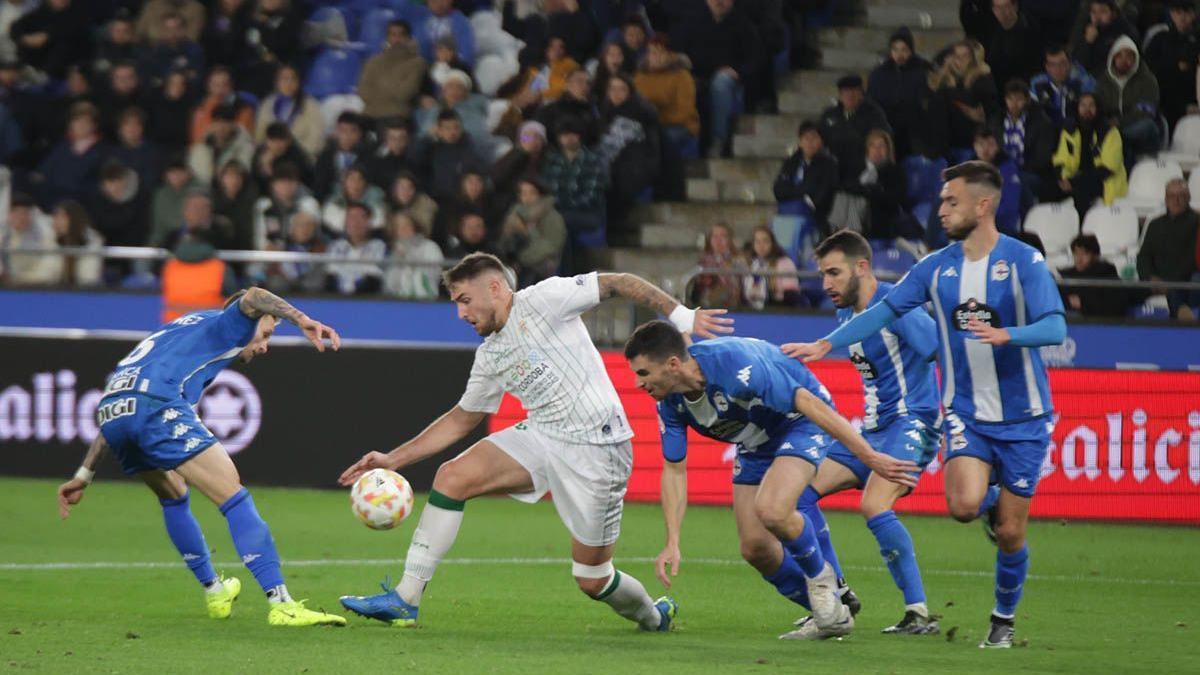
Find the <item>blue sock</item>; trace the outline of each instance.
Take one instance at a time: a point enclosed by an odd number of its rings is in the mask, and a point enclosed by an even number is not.
[[[792,541],[782,542],[786,552],[793,556],[807,577],[815,577],[820,574],[826,562],[817,539],[815,526],[806,514],[801,514],[805,521],[805,526],[801,534]]]
[[[1011,553],[997,552],[996,573],[995,603],[994,614],[1002,618],[1012,618],[1023,593],[1023,587],[1028,570],[1028,549],[1026,545],[1018,551]]]
[[[910,534],[891,509],[875,516],[867,521],[867,525],[874,535],[880,547],[881,554],[897,586],[903,593],[905,604],[909,605],[926,602],[926,597]]]
[[[825,560],[832,566],[839,580],[844,578],[843,573],[831,540],[830,530],[820,508],[817,503],[822,497],[815,489],[810,486],[805,489],[798,503],[798,509],[805,515],[815,528],[815,534]]]
[[[994,484],[989,486],[977,512],[976,517],[980,517],[990,509],[997,503],[1000,493],[1000,485]]]
[[[284,583],[280,567],[279,557],[268,526],[256,510],[253,499],[246,489],[242,489],[219,507],[221,512],[226,517],[235,547],[243,562],[265,592],[271,592]]]
[[[207,586],[218,578],[210,561],[209,550],[199,524],[190,510],[189,494],[185,494],[182,498],[170,500],[160,499],[165,524],[169,537],[181,555],[184,561],[200,583]]]
[[[799,565],[791,555],[785,551],[779,568],[773,575],[763,577],[768,583],[772,584],[781,595],[807,609],[811,610],[808,601],[806,580],[803,572]]]

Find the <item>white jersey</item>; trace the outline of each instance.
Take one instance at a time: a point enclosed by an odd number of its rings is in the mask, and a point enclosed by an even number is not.
[[[571,278],[553,277],[514,294],[513,304],[505,326],[485,339],[477,349],[467,387],[457,406],[467,411],[493,413],[498,410],[504,392],[510,392],[521,401],[528,415],[528,423],[547,437],[574,444],[612,444],[630,439],[633,435],[617,394],[580,315],[600,303],[597,272]]]

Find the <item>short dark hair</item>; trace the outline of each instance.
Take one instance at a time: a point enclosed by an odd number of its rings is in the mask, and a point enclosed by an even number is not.
[[[1082,233],[1074,238],[1070,244],[1070,249],[1073,250],[1077,248],[1082,249],[1090,253],[1094,256],[1099,257],[1101,253],[1100,246],[1098,239],[1094,234],[1088,233]]]
[[[624,349],[624,356],[628,361],[640,356],[644,356],[656,362],[662,362],[673,356],[685,361],[689,359],[686,342],[682,333],[669,322],[660,320],[655,320],[643,324],[636,329],[627,340]]]
[[[472,280],[485,273],[492,271],[500,273],[506,280],[509,278],[507,269],[498,257],[489,253],[475,252],[466,256],[451,268],[444,271],[442,275],[443,284],[448,288],[452,285],[460,282]]]
[[[373,215],[373,209],[367,203],[359,201],[351,201],[346,204],[345,210],[347,214],[354,209],[359,209],[363,211],[365,215],[370,219]]]
[[[23,192],[13,192],[10,199],[10,208],[33,208],[37,202],[27,193]]]
[[[1020,93],[1028,98],[1029,96],[1029,83],[1021,78],[1012,78],[1005,84],[1005,95]]]
[[[859,233],[849,230],[843,229],[832,234],[819,243],[814,250],[814,256],[819,259],[835,251],[841,251],[847,259],[862,259],[870,262],[872,258],[872,250],[868,241]]]
[[[810,132],[814,132],[819,134],[820,130],[819,126],[813,120],[804,120],[799,124],[797,131],[797,137],[801,137]]]
[[[278,140],[287,140],[292,138],[292,133],[286,122],[276,121],[269,124],[264,132],[267,139]]]
[[[988,139],[997,139],[996,134],[989,128],[985,126],[978,126],[975,131],[972,138],[973,140]]]
[[[210,118],[214,121],[220,120],[225,121],[236,121],[237,115],[237,110],[233,104],[223,103],[214,108]]]
[[[401,19],[394,19],[388,22],[388,28],[398,27],[403,29],[406,35],[410,37],[412,36],[412,30],[411,25],[407,20]]]
[[[118,117],[118,124],[122,125],[130,119],[135,119],[144,126],[147,122],[147,114],[142,108],[135,106],[131,106],[121,111]]]
[[[1065,44],[1060,42],[1052,42],[1045,47],[1044,52],[1044,56],[1047,57],[1059,54],[1067,54],[1067,49]]]
[[[437,115],[437,123],[439,124],[445,121],[450,121],[461,122],[461,118],[455,110],[448,108],[442,108]]]
[[[273,165],[270,183],[279,180],[285,180],[300,181],[300,172],[298,167],[291,161],[278,161]]]
[[[363,131],[363,126],[361,116],[356,112],[347,110],[338,115],[336,120],[336,124],[350,124],[359,128],[360,132]]]
[[[125,180],[128,170],[122,163],[116,160],[109,160],[102,165],[99,174],[100,182],[107,182],[117,180]]]
[[[993,189],[998,192],[1002,189],[1003,179],[998,169],[990,164],[979,160],[971,160],[945,169],[942,173],[942,181],[947,182],[961,178],[969,185],[984,185]]]

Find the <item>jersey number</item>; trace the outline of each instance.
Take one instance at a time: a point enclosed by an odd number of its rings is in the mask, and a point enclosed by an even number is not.
[[[148,336],[135,347],[125,358],[118,362],[118,367],[128,366],[137,362],[143,358],[154,348],[156,339],[162,335],[165,331],[158,331]]]

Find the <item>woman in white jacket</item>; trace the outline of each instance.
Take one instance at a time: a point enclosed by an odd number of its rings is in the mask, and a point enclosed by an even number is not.
[[[386,272],[384,287],[386,293],[405,299],[432,300],[438,297],[441,265],[444,259],[443,253],[436,243],[426,238],[420,225],[407,213],[399,212],[391,217],[388,235],[391,242],[390,263]]]
[[[67,200],[60,203],[55,209],[51,218],[51,226],[56,244],[61,247],[84,248],[97,252],[104,246],[104,238],[91,227],[91,219],[86,210],[76,200]],[[51,282],[70,287],[93,286],[102,284],[103,257],[99,255],[87,255],[73,256],[64,255],[60,256],[50,256],[53,275],[56,279]]]

